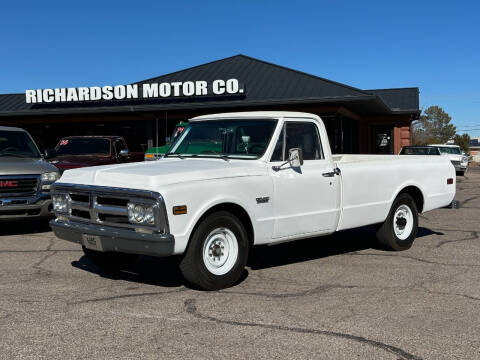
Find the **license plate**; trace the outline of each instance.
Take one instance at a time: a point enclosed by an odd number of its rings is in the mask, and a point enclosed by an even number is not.
[[[83,237],[83,244],[86,248],[94,250],[101,251],[103,250],[102,247],[101,241],[99,236],[84,234]]]

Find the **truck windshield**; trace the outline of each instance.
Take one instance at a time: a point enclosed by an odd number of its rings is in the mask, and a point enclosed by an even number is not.
[[[461,148],[455,147],[439,147],[440,152],[443,154],[450,154],[459,155],[461,154],[460,149]]]
[[[268,146],[274,131],[277,120],[262,120],[215,120],[189,123],[183,133],[175,140],[165,157],[173,156],[222,157],[249,159],[256,159],[261,157],[265,152]]]
[[[110,155],[110,140],[102,138],[65,138],[60,141],[56,148],[56,152],[58,156],[67,155],[90,155],[95,154],[106,155]]]
[[[440,155],[439,151],[436,148],[432,147],[405,147],[401,149],[400,155]]]
[[[0,131],[0,157],[18,157],[33,158],[37,158],[41,157],[37,147],[26,132],[20,131]]]

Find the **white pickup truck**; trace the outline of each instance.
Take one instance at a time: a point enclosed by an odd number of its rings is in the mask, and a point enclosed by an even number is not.
[[[182,255],[180,267],[185,279],[195,287],[211,290],[231,286],[239,279],[245,267],[250,247],[259,244],[270,244],[330,234],[337,231],[378,223],[377,238],[386,249],[403,250],[411,246],[417,234],[418,214],[450,204],[455,194],[455,169],[446,157],[379,155],[332,155],[325,127],[321,119],[314,114],[291,112],[242,112],[210,115],[193,118],[162,159],[152,162],[122,164],[67,170],[53,188],[53,199],[56,218],[50,223],[57,237],[81,244],[87,257],[100,266],[123,265],[139,254],[159,256]]]

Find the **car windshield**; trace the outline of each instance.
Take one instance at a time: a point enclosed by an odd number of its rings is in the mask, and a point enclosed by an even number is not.
[[[18,157],[33,158],[37,158],[41,157],[38,149],[30,137],[26,132],[22,131],[0,131],[0,157]]]
[[[225,158],[258,159],[264,154],[268,146],[274,131],[277,120],[257,120],[213,120],[189,123],[183,133],[175,140],[165,157],[174,156],[219,157]]]
[[[441,153],[444,154],[448,154],[461,155],[461,152],[459,147],[438,147]]]
[[[432,147],[403,147],[400,153],[402,155],[439,155],[439,151],[436,148]]]
[[[55,150],[56,150],[57,155],[90,155],[95,154],[106,155],[110,155],[110,140],[102,138],[65,138],[60,141]]]

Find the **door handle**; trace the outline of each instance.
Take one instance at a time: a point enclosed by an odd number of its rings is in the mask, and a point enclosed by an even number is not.
[[[337,167],[331,172],[327,172],[322,174],[322,176],[327,177],[334,177],[334,175],[341,175],[341,170]]]

